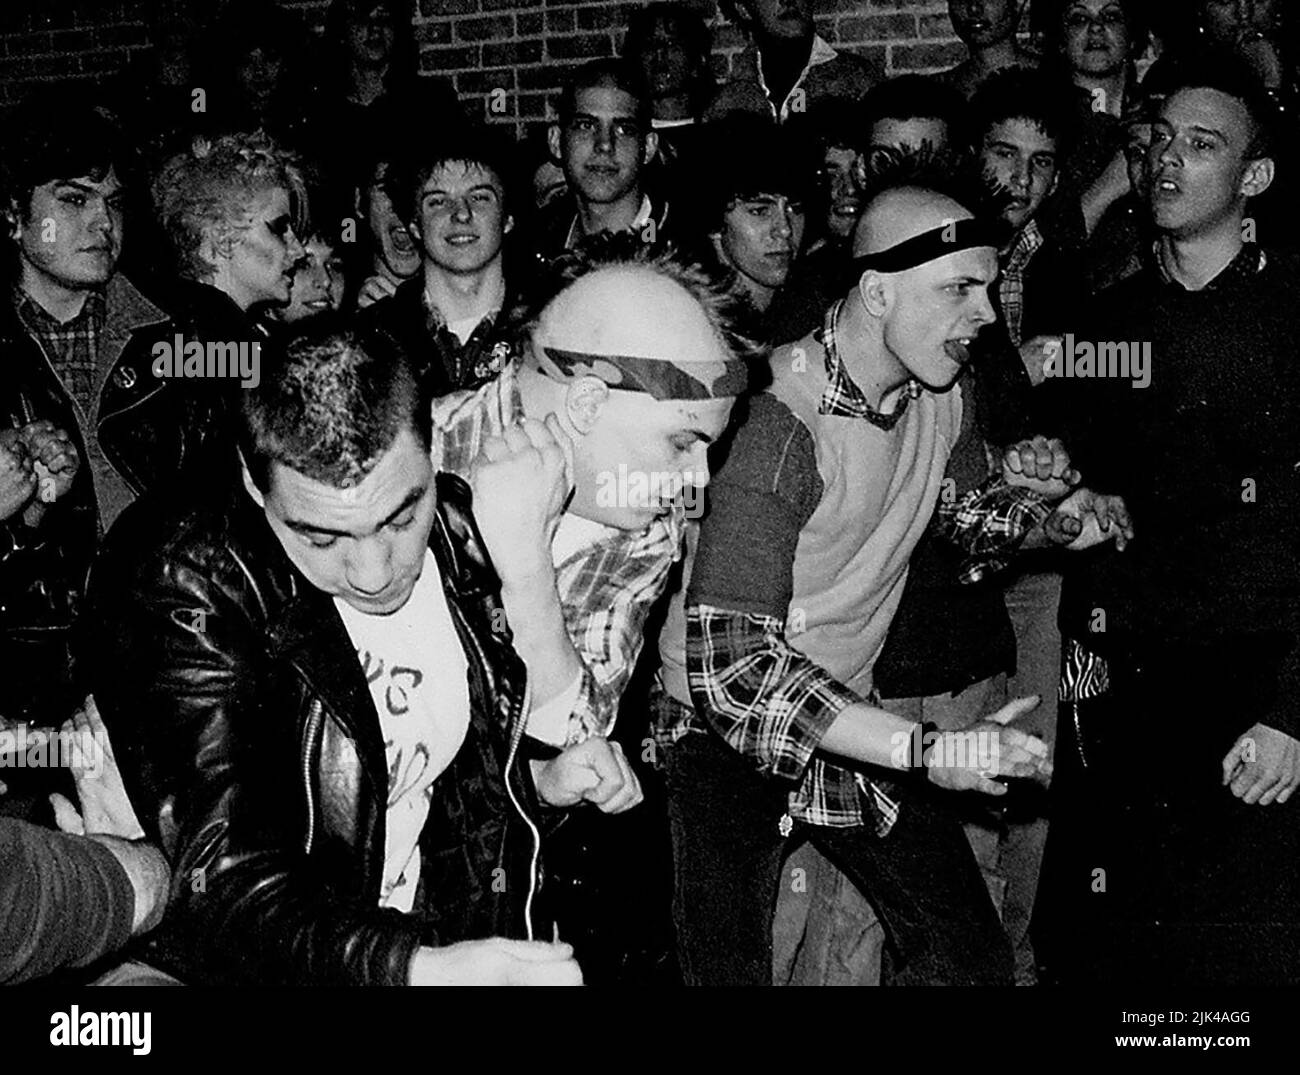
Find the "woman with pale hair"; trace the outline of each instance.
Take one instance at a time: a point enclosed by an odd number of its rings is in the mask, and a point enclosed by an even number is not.
[[[305,231],[306,199],[302,175],[295,158],[262,134],[228,134],[209,142],[200,140],[166,164],[153,184],[153,197],[158,220],[169,241],[179,284],[171,310],[184,330],[198,340],[242,341],[262,339],[255,316],[269,306],[283,306],[289,302],[295,266],[305,253],[299,234]]]

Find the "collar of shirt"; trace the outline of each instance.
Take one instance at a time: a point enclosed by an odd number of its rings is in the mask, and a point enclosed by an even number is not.
[[[31,296],[17,286],[14,290],[14,305],[30,329],[45,335],[52,335],[56,333],[69,334],[88,324],[91,331],[96,333],[103,327],[106,311],[106,298],[102,290],[88,291],[81,310],[72,318],[65,322],[61,322],[47,311]]]
[[[914,379],[908,381],[899,392],[897,405],[890,412],[882,412],[871,406],[865,395],[852,379],[838,351],[835,337],[838,314],[843,302],[838,302],[828,311],[823,328],[813,336],[823,346],[828,383],[819,405],[819,413],[833,416],[862,418],[886,432],[893,429],[905,413],[909,402],[920,395],[923,387]]]
[[[1022,272],[1034,254],[1044,244],[1044,238],[1036,220],[1031,220],[1015,236],[1005,252],[1004,274],[1008,272]]]
[[[1162,282],[1178,291],[1189,294],[1211,293],[1226,289],[1235,283],[1248,280],[1264,270],[1268,262],[1267,255],[1263,248],[1256,244],[1244,244],[1240,252],[1202,288],[1193,292],[1172,277],[1165,264],[1159,238],[1153,242],[1152,252],[1157,271]]]
[[[653,207],[649,194],[643,194],[642,203],[634,219],[625,231],[639,231],[653,217]],[[580,214],[575,213],[565,243],[565,249],[572,249],[584,238],[580,223]],[[665,220],[667,213],[665,206]]]
[[[834,60],[838,55],[837,50],[818,34],[814,35],[809,57],[802,71],[783,101],[779,110],[772,104],[773,113],[781,122],[788,118],[790,110],[790,101],[796,89],[800,88],[812,68]],[[755,70],[757,79],[766,100],[771,103],[771,94],[763,74],[761,49],[755,46]]]

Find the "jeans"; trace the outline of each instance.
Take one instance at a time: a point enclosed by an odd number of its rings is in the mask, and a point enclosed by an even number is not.
[[[772,922],[778,886],[788,884],[795,893],[809,892],[808,878],[796,868],[788,876],[781,867],[787,850],[810,840],[873,904],[887,936],[887,976],[890,984],[1012,984],[1011,952],[961,827],[930,802],[924,788],[904,797],[900,816],[891,833],[882,839],[867,827],[833,828],[796,823],[787,837],[779,831],[791,785],[756,773],[753,764],[711,734],[689,734],[665,753],[675,877],[674,907],[679,959],[686,982],[693,985],[764,985],[772,983]]]

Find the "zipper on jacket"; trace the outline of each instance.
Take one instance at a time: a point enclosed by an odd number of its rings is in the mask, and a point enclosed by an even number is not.
[[[529,890],[524,904],[525,926],[528,940],[535,940],[532,919],[532,905],[538,886],[539,863],[541,846],[540,832],[516,798],[510,783],[510,775],[523,735],[527,717],[531,709],[531,682],[525,677],[522,711],[517,712],[504,774],[506,790],[512,804],[527,826],[533,837],[533,852],[531,857]]]
[[[323,702],[319,699],[312,701],[304,729],[302,756],[301,760],[304,792],[307,808],[307,831],[304,843],[304,854],[310,854],[314,840],[315,820],[315,804],[312,783],[311,771],[313,755],[319,740],[319,735],[323,724],[322,717]]]

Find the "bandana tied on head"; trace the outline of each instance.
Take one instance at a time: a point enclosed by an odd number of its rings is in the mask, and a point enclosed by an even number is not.
[[[614,389],[647,393],[658,401],[677,400],[700,400],[735,397],[744,392],[750,383],[747,364],[739,359],[721,359],[714,361],[677,363],[672,360],[639,356],[588,353],[547,346],[533,346],[533,354],[542,373],[557,381],[576,380],[585,376],[594,376]]]
[[[880,251],[854,258],[852,264],[855,276],[869,270],[885,273],[903,272],[963,250],[980,247],[1000,248],[1003,241],[996,226],[974,218],[947,222],[942,226],[920,234]]]

